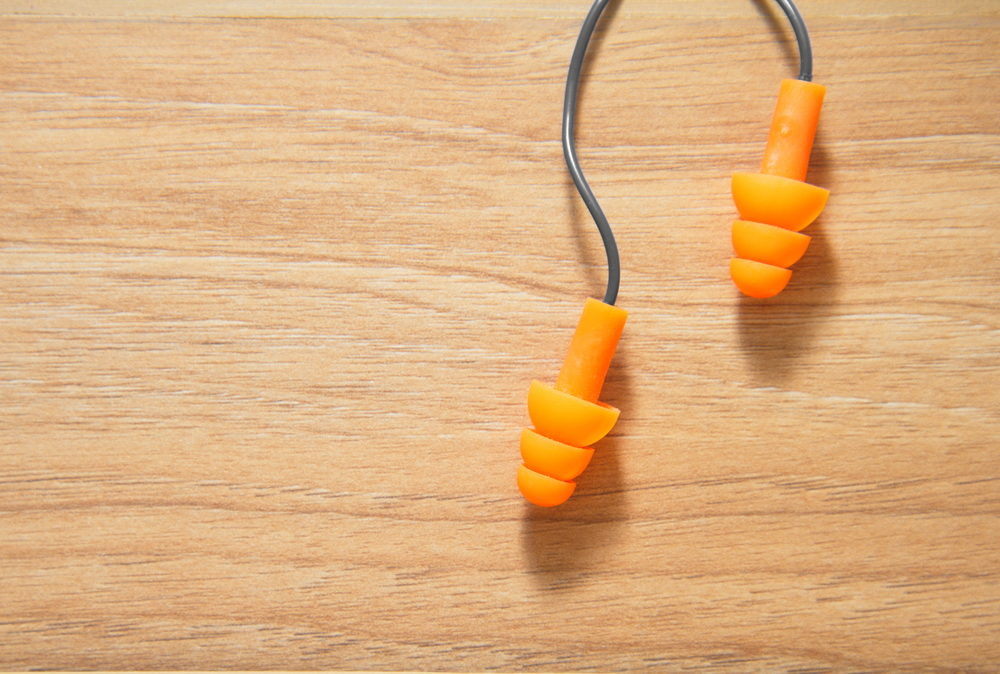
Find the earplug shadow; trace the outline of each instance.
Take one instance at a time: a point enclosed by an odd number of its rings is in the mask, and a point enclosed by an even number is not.
[[[602,565],[603,558],[612,556],[611,546],[619,537],[626,520],[625,488],[621,469],[620,440],[627,435],[631,425],[628,411],[632,410],[628,352],[623,341],[619,348],[602,393],[603,401],[622,410],[622,417],[613,433],[596,444],[594,457],[584,474],[579,477],[577,490],[567,502],[554,508],[541,508],[525,502],[522,523],[522,545],[524,556],[538,584],[545,590],[558,590],[577,586]]]
[[[796,264],[790,285],[777,297],[764,301],[740,295],[738,311],[740,346],[752,365],[759,381],[779,383],[791,373],[798,358],[811,348],[822,324],[831,314],[837,292],[836,273],[836,262],[822,222],[818,221],[808,228],[812,239],[808,253]]]

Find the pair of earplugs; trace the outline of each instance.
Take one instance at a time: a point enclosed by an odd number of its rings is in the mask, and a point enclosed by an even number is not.
[[[593,444],[608,435],[620,416],[619,410],[598,400],[628,313],[614,305],[619,290],[620,262],[612,229],[579,165],[574,140],[575,106],[587,45],[609,0],[594,0],[580,33],[570,64],[563,113],[563,149],[569,172],[602,237],[608,259],[608,288],[603,302],[588,298],[555,387],[533,380],[528,392],[528,411],[534,428],[522,430],[520,446],[522,464],[517,471],[517,484],[524,497],[533,504],[549,507],[565,503],[576,489],[575,479],[584,471],[594,454]],[[730,275],[741,292],[754,298],[772,298],[784,289],[793,275],[789,268],[803,256],[811,239],[800,231],[813,222],[826,205],[828,190],[805,183],[805,179],[826,88],[812,82],[812,51],[807,30],[793,0],[774,0],[790,20],[800,50],[800,78],[783,80],[760,173],[736,173],[732,180],[732,193],[740,218],[732,224],[732,242],[736,255],[730,262]]]

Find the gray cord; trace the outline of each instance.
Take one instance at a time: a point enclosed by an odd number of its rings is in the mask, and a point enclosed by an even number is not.
[[[580,195],[594,219],[603,241],[607,257],[608,269],[608,282],[604,302],[613,306],[617,298],[620,284],[620,261],[617,245],[609,223],[597,199],[584,176],[578,160],[574,137],[577,96],[583,64],[589,42],[603,11],[611,0],[595,0],[595,1],[582,26],[570,64],[565,93],[562,126],[562,141],[565,160],[569,171]]]
[[[803,18],[792,0],[775,0],[786,15],[792,27],[797,42],[800,59],[800,67],[798,80],[811,81],[813,72],[813,57],[810,38]]]
[[[620,285],[620,260],[617,245],[610,225],[580,166],[574,141],[577,97],[583,65],[589,43],[604,10],[612,0],[595,0],[582,26],[570,63],[565,92],[562,125],[562,141],[565,160],[574,184],[592,216],[599,231],[606,251],[608,267],[608,280],[604,302],[613,305],[616,301]],[[800,67],[798,79],[808,81],[812,79],[813,60],[810,40],[803,18],[792,0],[775,0],[789,19],[797,41],[800,57]]]

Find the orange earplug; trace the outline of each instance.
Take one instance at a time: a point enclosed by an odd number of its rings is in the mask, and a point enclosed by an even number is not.
[[[786,78],[782,83],[760,174],[736,173],[732,180],[732,193],[740,218],[732,224],[732,240],[736,256],[731,260],[730,270],[733,281],[744,294],[759,298],[773,297],[783,290],[791,277],[790,268],[805,252],[811,238],[798,232],[813,222],[827,204],[828,190],[804,183],[826,88],[808,81]]]
[[[539,506],[556,506],[566,501],[572,494],[576,485],[573,481],[587,466],[594,452],[589,446],[606,436],[618,420],[619,410],[598,401],[612,359],[628,315],[624,309],[588,298],[564,363],[554,388],[533,380],[528,392],[528,412],[535,429],[523,429],[521,437],[521,453],[523,464],[518,468],[517,479],[518,487],[527,500]]]

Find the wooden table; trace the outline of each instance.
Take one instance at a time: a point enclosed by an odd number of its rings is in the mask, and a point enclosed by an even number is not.
[[[742,300],[728,279],[731,172],[757,167],[780,78],[795,73],[795,50],[783,17],[764,0],[621,0],[607,17],[591,51],[578,128],[582,160],[617,230],[625,269],[620,303],[631,315],[603,397],[624,411],[567,505],[547,511],[527,506],[513,485],[529,380],[553,381],[585,296],[602,294],[605,273],[599,239],[566,174],[559,143],[562,84],[586,0],[170,1],[2,0],[0,24],[0,668],[327,668],[459,670],[993,670],[1000,665],[1000,208],[997,63],[1000,5],[990,0],[801,0],[815,43],[817,80],[830,87],[810,178],[833,194],[786,292],[770,302]]]

